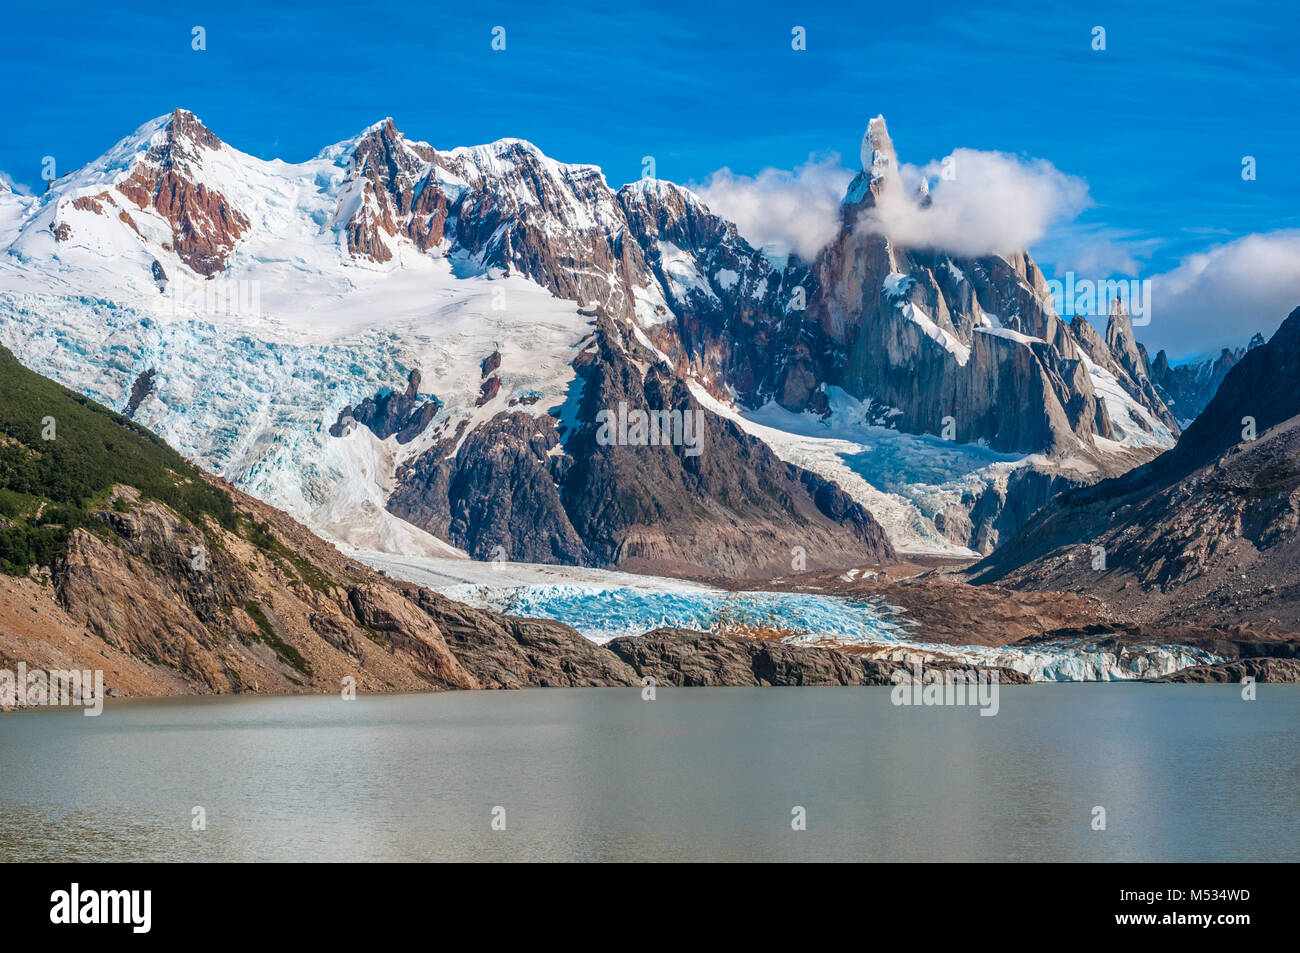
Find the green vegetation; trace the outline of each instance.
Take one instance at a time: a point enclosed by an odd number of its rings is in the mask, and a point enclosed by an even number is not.
[[[65,552],[68,533],[81,526],[100,531],[104,525],[92,512],[105,506],[112,484],[119,483],[139,489],[142,497],[163,503],[201,528],[206,516],[232,531],[237,523],[231,498],[202,479],[200,471],[148,430],[82,396],[23,367],[6,348],[0,347],[0,571],[16,576],[34,565],[49,565]]]
[[[255,623],[261,634],[260,641],[271,647],[280,660],[307,676],[311,675],[310,667],[298,651],[286,643],[279,637],[259,602],[250,600],[244,606],[245,610]]]
[[[324,593],[329,593],[332,585],[330,578],[321,570],[298,553],[288,548],[273,535],[268,524],[243,517],[238,521],[241,535],[268,556],[280,560],[289,575],[297,577],[312,589]]]

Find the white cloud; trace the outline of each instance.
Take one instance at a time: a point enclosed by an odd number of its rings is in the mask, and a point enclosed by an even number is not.
[[[7,173],[0,169],[0,191],[6,189],[24,197],[29,197],[33,194],[31,189],[25,185],[16,181]]]
[[[1300,304],[1300,229],[1250,235],[1187,257],[1174,270],[1151,278],[1151,321],[1140,337],[1152,355],[1164,347],[1174,359],[1224,347],[1242,347],[1256,331],[1269,337],[1285,317]]]
[[[923,167],[901,166],[902,188],[887,189],[862,227],[888,235],[906,246],[939,248],[963,256],[1014,252],[1028,247],[1054,225],[1071,219],[1090,204],[1086,182],[1062,172],[1046,161],[962,148]],[[840,206],[855,172],[842,166],[838,155],[810,161],[792,171],[768,168],[753,176],[736,175],[727,167],[714,173],[705,184],[691,186],[713,211],[734,222],[741,234],[752,244],[782,255],[792,250],[809,260],[835,235],[840,225]],[[923,177],[931,187],[931,203],[923,207],[914,199]]]
[[[901,166],[903,189],[884,189],[875,208],[860,226],[887,235],[904,246],[936,248],[961,256],[1011,253],[1027,248],[1055,224],[1071,220],[1090,204],[1087,184],[1082,179],[1062,172],[1045,159],[1024,159],[1004,153],[960,148],[946,158],[921,167]],[[923,179],[929,184],[931,200],[926,206],[916,201],[917,190]]]
[[[1011,252],[1039,244],[1057,248],[1057,267],[1095,275],[1139,274],[1139,264],[1164,242],[1073,221],[1091,203],[1087,183],[1044,160],[962,148],[925,166],[900,166],[901,185],[884,190],[872,215],[861,226],[886,234],[905,246],[939,248],[964,257]],[[1175,269],[1151,277],[1151,324],[1137,330],[1152,356],[1163,347],[1175,359],[1244,345],[1256,331],[1268,336],[1300,302],[1300,229],[1249,235],[1186,257]],[[854,174],[834,157],[812,160],[791,172],[769,168],[750,178],[721,169],[702,186],[692,186],[713,211],[731,220],[750,243],[781,255],[792,250],[809,260],[838,232],[842,199]],[[922,178],[930,185],[931,202],[924,207],[915,197]],[[945,164],[957,174],[946,178]]]
[[[809,261],[838,232],[840,204],[854,173],[842,166],[838,154],[821,159],[813,158],[793,171],[766,168],[754,176],[737,175],[724,168],[712,174],[704,184],[690,186],[712,211],[735,223],[740,234],[753,245],[778,256],[795,252]]]

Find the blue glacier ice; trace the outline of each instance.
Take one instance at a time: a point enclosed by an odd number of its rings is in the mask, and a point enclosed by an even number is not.
[[[635,587],[601,587],[559,584],[555,585],[528,585],[510,589],[487,600],[492,607],[516,616],[546,618],[565,622],[593,641],[602,642],[623,635],[640,635],[655,628],[668,626],[705,632],[772,629],[795,635],[811,634],[844,641],[895,642],[904,637],[904,631],[894,618],[892,608],[879,604],[807,593],[763,592],[677,591]]]

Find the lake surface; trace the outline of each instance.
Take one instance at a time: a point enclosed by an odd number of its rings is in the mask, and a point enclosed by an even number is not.
[[[1300,686],[1259,685],[1257,701],[1242,701],[1239,686],[1121,684],[1003,685],[996,717],[981,717],[976,707],[895,707],[888,688],[658,689],[656,701],[642,701],[639,689],[542,690],[361,697],[223,698],[110,702],[99,719],[69,709],[0,715],[0,858],[8,860],[550,860],[1123,861],[1300,860]],[[1106,831],[1091,830],[1094,806],[1106,808]],[[205,809],[207,830],[190,829],[195,806]],[[794,807],[805,808],[807,830],[792,830]],[[492,830],[493,809],[504,808],[505,830]]]

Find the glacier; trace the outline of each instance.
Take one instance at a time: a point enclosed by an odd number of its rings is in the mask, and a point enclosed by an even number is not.
[[[1163,676],[1185,667],[1225,661],[1222,657],[1202,649],[1170,644],[1116,647],[1105,635],[1043,642],[1030,646],[955,645],[926,642],[923,629],[898,608],[878,600],[855,599],[817,593],[725,590],[692,581],[581,567],[399,556],[345,547],[347,554],[389,574],[468,604],[509,614],[563,621],[597,644],[622,636],[636,636],[664,626],[724,635],[766,638],[827,648],[851,648],[877,659],[906,665],[936,661],[974,666],[999,666],[1024,673],[1033,681],[1126,681]]]
[[[381,264],[349,254],[343,226],[370,201],[350,164],[355,145],[383,122],[300,163],[257,159],[221,143],[190,170],[198,183],[228,199],[251,223],[217,281],[255,290],[255,306],[214,309],[206,299],[175,294],[189,273],[170,245],[170,225],[150,208],[132,212],[132,227],[76,204],[120,182],[163,136],[166,118],[160,116],[36,198],[0,191],[0,337],[27,366],[114,409],[124,410],[136,378],[153,369],[154,389],[133,415],[187,457],[296,519],[370,565],[465,601],[516,614],[561,619],[597,642],[666,625],[720,632],[762,632],[802,642],[852,645],[900,658],[929,656],[1007,665],[1038,679],[1131,679],[1213,659],[1176,645],[1118,652],[1098,642],[999,648],[927,645],[892,606],[807,593],[730,592],[691,582],[572,567],[474,563],[455,547],[386,511],[399,468],[457,429],[466,434],[504,410],[555,414],[570,424],[583,388],[572,363],[592,338],[591,312],[506,269],[491,268],[445,241],[423,253],[405,240],[387,244],[392,259]],[[695,399],[768,444],[781,458],[834,481],[877,516],[899,553],[967,557],[978,555],[942,536],[933,520],[944,508],[1006,481],[1018,467],[1047,462],[1040,456],[1005,454],[890,428],[889,413],[828,387],[829,417],[795,414],[774,404],[751,409],[718,400],[692,380]],[[430,426],[407,445],[357,426],[336,439],[328,431],[345,407],[404,384],[415,369],[421,373],[421,396],[437,399],[440,409]],[[1107,373],[1089,362],[1088,370],[1126,440],[1164,445],[1173,439]],[[671,294],[714,293],[709,280],[680,248],[661,246]],[[636,289],[637,340],[667,363],[646,332],[670,313],[657,286]],[[480,177],[502,169],[512,142],[540,156],[532,144],[506,141],[449,152],[470,160],[465,174]],[[619,220],[612,207],[568,202],[565,222],[572,227],[605,227]],[[481,362],[496,351],[501,357],[499,394],[480,405]],[[601,171],[541,158],[540,169],[558,181],[578,182]],[[470,184],[441,168],[438,183],[452,196]],[[713,276],[724,290],[738,279],[725,268]],[[56,240],[55,219],[70,221],[70,237]],[[927,329],[932,320],[916,308],[907,315]],[[167,274],[173,293],[160,289],[159,268]],[[890,275],[886,285],[900,290],[904,276]]]

